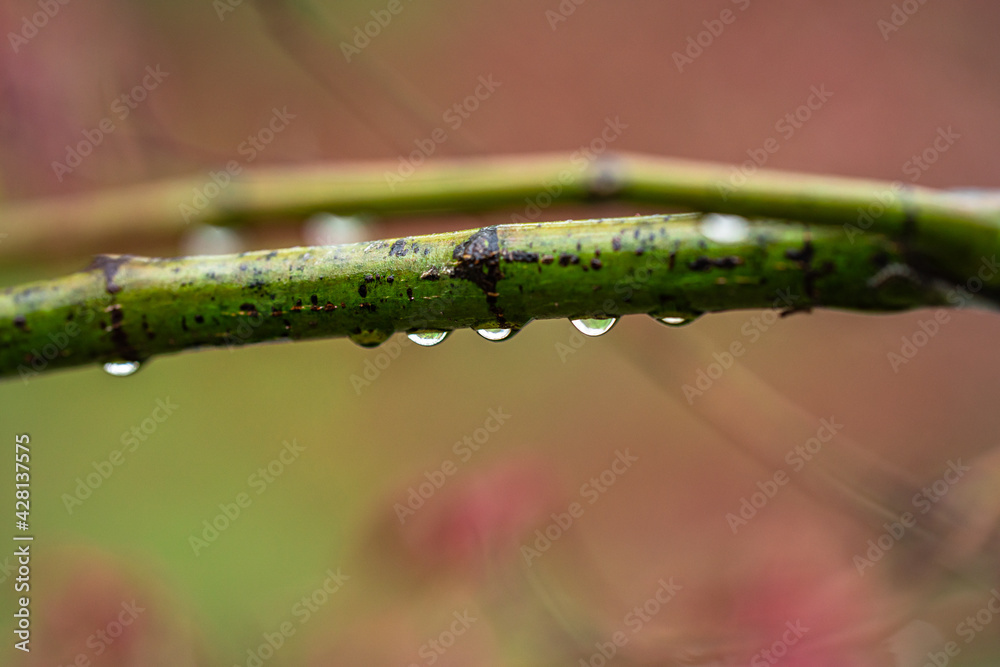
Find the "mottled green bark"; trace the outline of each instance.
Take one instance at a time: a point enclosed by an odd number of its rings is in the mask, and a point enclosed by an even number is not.
[[[890,311],[945,303],[943,292],[904,267],[909,259],[902,245],[879,234],[867,233],[851,240],[839,229],[770,222],[752,222],[746,239],[733,243],[714,242],[701,233],[698,214],[514,225],[353,245],[287,249],[223,256],[158,259],[122,256],[102,256],[88,269],[62,278],[7,288],[0,296],[0,375],[28,375],[45,370],[111,360],[135,360],[201,346],[238,345],[276,340],[347,336],[362,344],[377,344],[398,330],[519,327],[533,319],[614,316],[636,313],[691,317],[707,312],[744,308],[808,309],[817,306],[868,311]]]

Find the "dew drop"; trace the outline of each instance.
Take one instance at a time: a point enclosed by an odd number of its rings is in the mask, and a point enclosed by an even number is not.
[[[702,216],[699,226],[700,233],[711,240],[720,243],[738,243],[744,241],[749,235],[749,224],[746,218],[733,215],[713,214]]]
[[[679,327],[687,325],[695,321],[696,317],[680,316],[670,315],[672,316],[665,316],[651,315],[655,320],[667,326],[674,327]]]
[[[391,336],[391,332],[387,332],[382,330],[366,330],[359,333],[351,334],[348,337],[351,341],[360,346],[366,348],[373,348],[378,346],[387,341]]]
[[[368,238],[364,219],[359,216],[339,216],[324,212],[310,217],[304,224],[302,233],[307,244],[324,246],[360,242]]]
[[[482,329],[477,329],[476,332],[485,339],[491,341],[501,341],[509,338],[516,332],[510,328],[484,328]]]
[[[433,346],[442,342],[450,335],[451,331],[429,330],[408,333],[408,338],[413,342],[419,345],[427,347]]]
[[[116,377],[126,377],[132,375],[138,371],[141,364],[137,361],[119,361],[117,362],[109,362],[104,364],[103,369],[107,374]]]
[[[209,225],[201,225],[188,231],[182,239],[181,244],[181,254],[186,255],[214,255],[231,254],[239,252],[243,249],[243,243],[240,234],[231,228]]]
[[[617,322],[617,318],[608,318],[604,319],[592,318],[578,319],[571,320],[574,327],[584,334],[590,336],[599,336],[609,331]]]

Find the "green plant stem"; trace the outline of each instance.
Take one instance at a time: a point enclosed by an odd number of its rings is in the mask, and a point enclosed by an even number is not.
[[[849,241],[841,230],[791,223],[753,222],[745,239],[723,244],[702,235],[698,214],[538,224],[505,225],[477,230],[348,245],[262,251],[235,255],[164,259],[101,255],[89,269],[60,278],[7,288],[0,295],[0,374],[27,377],[46,370],[114,360],[144,360],[152,356],[205,346],[241,345],[276,340],[347,336],[364,345],[376,345],[398,331],[521,327],[533,319],[603,317],[638,313],[691,318],[702,313],[744,308],[778,308],[789,311],[825,307],[872,311],[891,311],[945,303],[939,287],[907,276],[887,277],[885,267],[902,266],[908,261],[905,245],[880,234],[867,233]]]
[[[221,187],[207,174],[108,191],[9,203],[0,207],[0,231],[9,234],[0,245],[0,255],[8,257],[50,256],[59,249],[102,251],[108,239],[128,235],[165,239],[179,235],[192,224],[255,224],[298,219],[315,212],[388,214],[481,210],[512,206],[512,223],[556,218],[547,207],[554,203],[592,202],[596,198],[839,226],[851,240],[870,232],[906,238],[911,252],[945,261],[941,269],[957,277],[974,271],[984,252],[996,252],[1000,227],[1000,205],[995,198],[960,197],[948,192],[881,181],[800,174],[760,169],[744,179],[734,166],[628,154],[607,154],[591,161],[580,155],[545,154],[536,155],[429,161],[408,171],[393,162],[244,169],[232,177],[221,168],[214,170]]]

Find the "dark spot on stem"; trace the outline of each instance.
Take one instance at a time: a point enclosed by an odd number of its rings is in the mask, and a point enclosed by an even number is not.
[[[743,260],[739,257],[735,256],[728,256],[720,258],[711,258],[704,256],[700,256],[688,264],[688,268],[694,271],[706,271],[714,268],[727,269],[731,269],[742,264]]]
[[[614,236],[611,241],[612,247],[614,251],[620,251],[622,246],[620,236]]]
[[[785,255],[786,258],[806,265],[810,264],[814,256],[814,248],[811,242],[808,238],[801,249],[790,249],[786,250]]]
[[[539,259],[538,253],[524,251],[518,250],[513,251],[504,252],[504,259],[509,262],[517,262],[536,263]]]
[[[204,322],[204,317],[199,314],[194,316],[194,319],[197,324],[203,324]]]
[[[105,308],[105,311],[109,313],[111,321],[110,327],[105,327],[120,359],[131,361],[141,361],[136,349],[132,346],[127,333],[123,327],[124,313],[120,304],[113,304]]]
[[[14,326],[23,331],[27,331],[26,319],[23,315],[19,315],[14,317],[13,322]]]
[[[359,285],[358,290],[358,294],[363,298],[367,297],[368,290],[366,284],[363,283]]]
[[[811,299],[816,299],[815,279],[823,274],[818,272],[813,268],[812,264],[815,254],[815,249],[807,233],[802,249],[788,249],[785,253],[785,257],[797,263],[803,274],[803,283],[805,294]],[[824,267],[824,272],[829,272],[833,270],[832,264],[828,264],[828,266]]]
[[[403,239],[399,239],[394,242],[390,248],[389,252],[389,256],[396,256],[401,257],[405,256],[409,252],[406,248],[406,241]]]
[[[498,323],[502,328],[506,323],[503,313],[496,304],[499,296],[498,284],[503,275],[500,269],[500,249],[496,226],[479,229],[465,241],[457,245],[453,251],[453,258],[457,263],[452,273],[453,278],[470,281],[482,290],[486,295],[487,306],[497,318]]]
[[[573,264],[579,264],[580,260],[578,256],[574,254],[562,253],[559,257],[559,264],[564,267]]]
[[[131,255],[120,255],[116,256],[108,255],[97,255],[86,270],[88,271],[98,269],[103,271],[105,278],[105,289],[110,294],[117,294],[122,288],[113,281],[120,267],[126,263],[131,259]]]
[[[599,270],[604,266],[601,260],[595,257],[591,260],[590,265],[594,270]]]
[[[412,288],[407,287],[406,294],[409,300],[412,301],[414,300],[413,292]]]

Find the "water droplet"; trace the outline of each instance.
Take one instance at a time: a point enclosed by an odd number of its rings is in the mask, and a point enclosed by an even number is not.
[[[603,319],[593,318],[586,318],[584,319],[577,319],[571,320],[572,324],[582,333],[589,336],[599,336],[609,331],[617,322],[617,318],[607,318]]]
[[[103,368],[106,373],[112,376],[119,377],[126,377],[136,373],[139,369],[141,364],[137,361],[120,361],[116,362],[109,362],[104,364]]]
[[[347,336],[351,341],[360,346],[366,348],[373,348],[378,346],[385,342],[391,337],[392,333],[381,330],[368,330],[358,333]]]
[[[483,329],[477,329],[476,332],[482,337],[490,341],[501,341],[507,339],[517,332],[510,328],[485,328]]]
[[[230,228],[208,225],[201,225],[192,229],[181,239],[181,255],[217,255],[237,253],[241,251],[243,245],[240,233]]]
[[[699,230],[702,235],[711,240],[720,243],[738,243],[745,240],[749,234],[749,222],[741,216],[717,214],[712,213],[704,216],[700,219]]]
[[[408,338],[413,342],[419,345],[427,347],[433,346],[442,342],[450,335],[451,331],[429,330],[408,333]]]
[[[650,315],[654,319],[663,324],[672,327],[679,327],[687,325],[695,321],[698,317],[690,316],[678,316],[674,315],[666,316]]]
[[[365,225],[365,220],[359,216],[339,216],[324,212],[311,216],[304,224],[302,233],[307,244],[321,246],[353,243],[362,241],[369,237]]]

